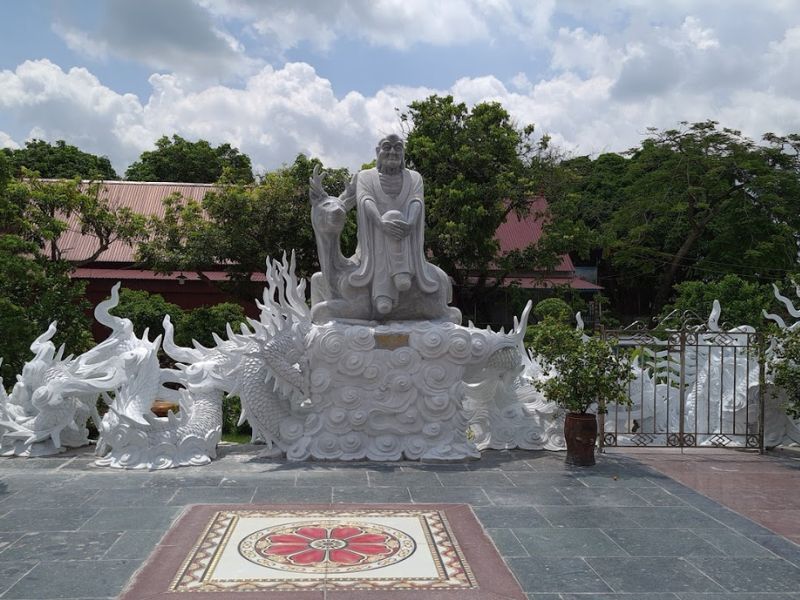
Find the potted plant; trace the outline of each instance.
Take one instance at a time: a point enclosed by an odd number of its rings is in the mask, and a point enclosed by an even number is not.
[[[627,384],[633,378],[630,366],[623,356],[615,352],[611,342],[598,336],[586,338],[583,333],[553,318],[546,318],[530,330],[532,349],[543,368],[554,372],[553,376],[533,384],[545,397],[567,411],[564,428],[564,434],[567,447],[566,464],[582,466],[595,465],[594,451],[598,433],[596,413],[606,413],[606,406],[611,403],[630,405],[631,401],[627,393]]]

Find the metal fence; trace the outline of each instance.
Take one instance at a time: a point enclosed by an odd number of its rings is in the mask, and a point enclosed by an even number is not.
[[[628,385],[631,407],[610,405],[607,414],[600,416],[601,446],[676,447],[739,447],[763,450],[764,394],[764,336],[747,328],[722,331],[685,327],[679,330],[658,332],[653,330],[606,330],[601,333],[614,344],[617,353],[624,354],[631,366],[635,378]]]

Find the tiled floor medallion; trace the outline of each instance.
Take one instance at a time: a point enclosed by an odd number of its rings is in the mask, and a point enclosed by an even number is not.
[[[261,510],[231,509],[216,512],[207,528],[185,561],[171,585],[172,592],[215,591],[289,591],[333,589],[352,590],[388,590],[475,589],[477,584],[442,511],[413,509],[403,510]]]

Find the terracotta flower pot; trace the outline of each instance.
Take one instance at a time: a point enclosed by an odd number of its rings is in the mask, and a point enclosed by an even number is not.
[[[174,403],[162,400],[157,400],[153,402],[151,408],[151,412],[160,417],[166,417],[170,409],[173,413],[177,413],[179,409],[178,405]]]
[[[564,432],[567,449],[565,462],[570,465],[581,466],[591,466],[595,464],[595,450],[598,428],[596,415],[585,413],[567,413],[565,421]]]

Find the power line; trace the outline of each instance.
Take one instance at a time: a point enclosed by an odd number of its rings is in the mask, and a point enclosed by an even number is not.
[[[661,251],[646,247],[638,246],[632,246],[631,248],[635,251],[646,252],[652,254],[656,254],[673,259],[677,257],[677,255]],[[715,265],[735,267],[741,267],[741,264],[718,261],[707,259],[701,259],[703,262]],[[767,271],[792,272],[792,270],[768,267],[758,269],[760,270]],[[679,260],[691,265],[695,265],[697,261],[689,257],[682,257]],[[800,268],[800,263],[797,267]]]

